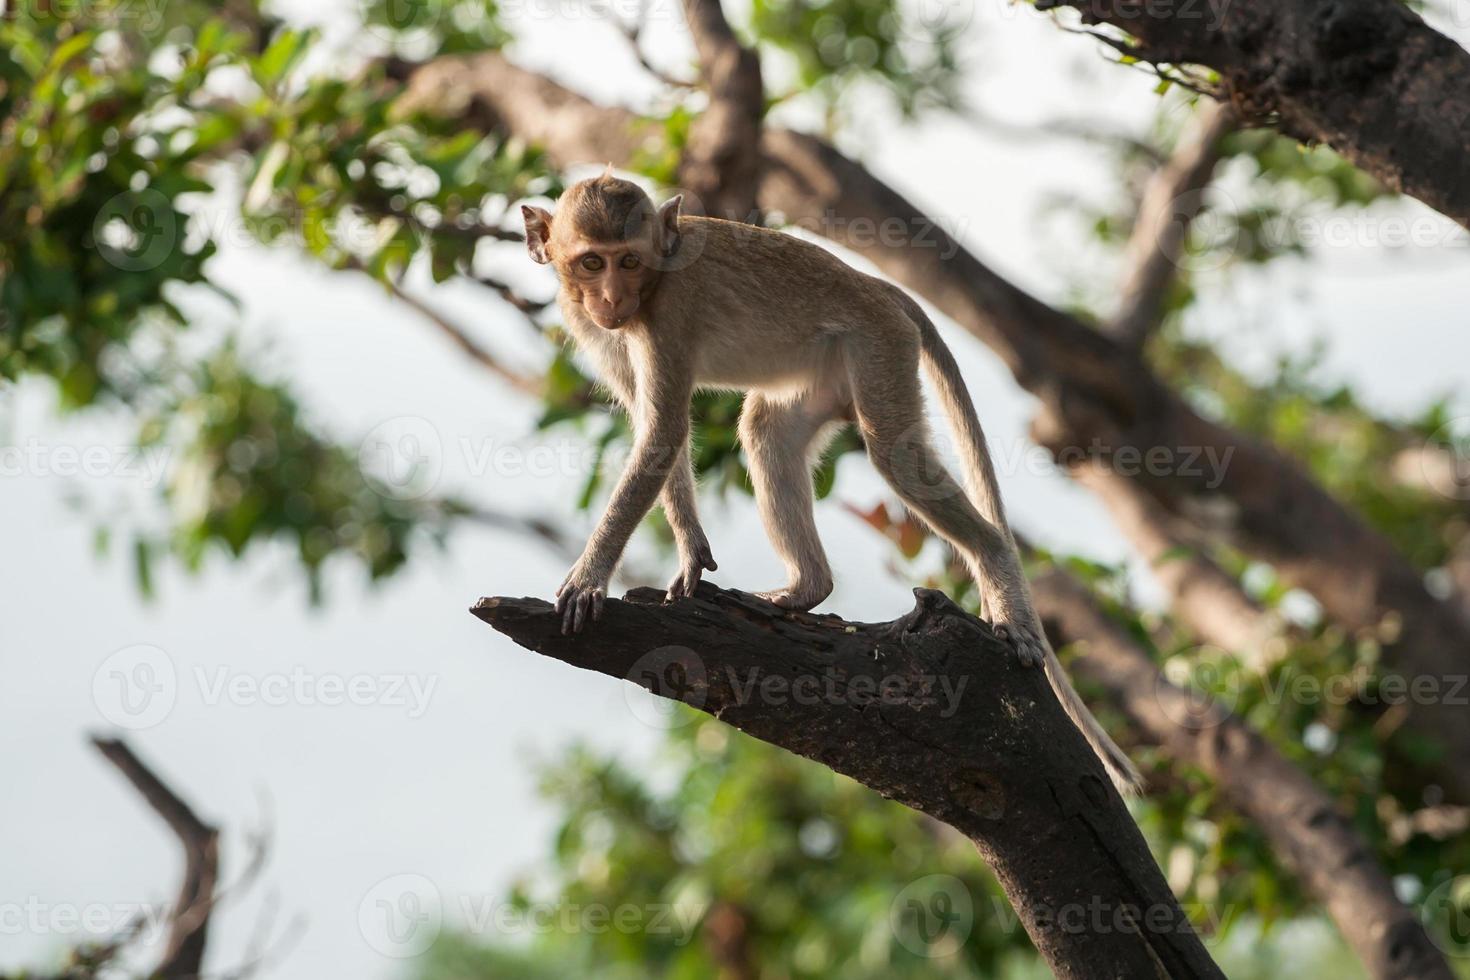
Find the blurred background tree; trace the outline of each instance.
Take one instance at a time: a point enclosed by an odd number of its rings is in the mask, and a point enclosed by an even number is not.
[[[198,571],[212,555],[236,558],[269,541],[289,545],[314,601],[324,601],[322,567],[350,561],[381,580],[470,520],[518,528],[562,552],[575,548],[552,520],[494,513],[469,501],[439,498],[313,425],[287,379],[272,376],[232,337],[198,337],[176,301],[182,291],[213,290],[214,209],[230,208],[258,241],[289,246],[345,276],[369,276],[524,399],[540,430],[573,433],[598,453],[576,508],[596,508],[605,490],[603,461],[628,440],[628,426],[579,367],[548,301],[512,288],[499,274],[520,251],[516,203],[561,192],[564,161],[484,99],[449,108],[402,96],[438,66],[494,67],[516,24],[489,0],[415,4],[373,0],[362,5],[363,32],[343,51],[250,1],[166,4],[155,12],[105,0],[78,8],[20,7],[0,22],[0,378],[48,377],[62,412],[115,409],[136,418],[139,446],[171,446],[176,462],[160,492],[167,526],[144,527],[96,514],[98,548],[126,547],[145,595],[160,561]],[[672,713],[663,768],[637,773],[587,746],[541,764],[544,789],[563,817],[552,851],[505,900],[508,909],[670,908],[670,929],[532,928],[524,941],[441,940],[415,970],[426,980],[532,976],[1038,976],[1041,968],[972,847],[950,830],[835,775],[699,716]],[[1261,370],[1238,367],[1196,328],[1201,283],[1312,252],[1308,230],[1335,216],[1368,214],[1392,192],[1340,156],[1224,114],[1166,70],[1154,130],[1144,141],[1072,124],[1061,135],[1096,145],[1096,179],[1117,182],[1106,210],[1059,192],[1046,220],[1088,234],[1098,260],[1069,263],[1064,315],[1141,349],[1140,362],[1203,418],[1276,447],[1416,571],[1434,598],[1470,625],[1470,507],[1442,481],[1462,479],[1467,434],[1452,427],[1455,392],[1427,392],[1417,416],[1381,418],[1308,357]],[[1241,632],[1222,642],[1179,587],[1164,608],[1137,610],[1126,570],[1034,551],[1034,570],[1059,569],[1079,579],[1167,677],[1223,704],[1314,780],[1351,820],[1406,902],[1451,893],[1426,909],[1430,931],[1453,947],[1470,895],[1452,882],[1470,867],[1470,811],[1440,767],[1464,748],[1419,737],[1375,693],[1406,615],[1350,620],[1293,573],[1208,523],[1150,518],[1132,525],[1141,553],[1167,577],[1172,563],[1207,568]],[[1121,708],[1098,708],[1145,767],[1153,790],[1135,809],[1169,877],[1231,976],[1365,975],[1289,864],[1207,770],[1160,747]],[[792,107],[838,141],[875,99],[907,118],[944,114],[971,126],[993,125],[965,107],[955,42],[965,25],[887,0],[756,0],[734,25],[769,77],[761,113]],[[661,64],[642,50],[642,18],[607,13],[609,36],[634,44],[661,92],[637,121],[660,136],[618,163],[664,189],[712,98],[690,66]],[[486,302],[511,304],[545,346],[544,369],[514,368],[407,284],[410,267],[481,288]],[[735,436],[739,398],[701,394],[696,406],[696,463],[707,494],[750,492]],[[957,564],[896,510],[848,504],[894,545],[893,570],[977,604]],[[1273,698],[1287,684],[1330,685],[1352,678],[1347,700]],[[830,495],[839,461],[862,446],[847,432],[816,473],[818,495]],[[1098,268],[1137,273],[1123,290]]]

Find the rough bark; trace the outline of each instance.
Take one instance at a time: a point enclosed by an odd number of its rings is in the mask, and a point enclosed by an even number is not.
[[[834,147],[812,136],[767,127],[762,138],[763,168],[758,197],[760,207],[861,254],[990,346],[1042,406],[1035,435],[1062,463],[1102,465],[1131,480],[1165,511],[1276,567],[1284,580],[1313,594],[1329,616],[1350,630],[1377,629],[1387,617],[1400,625],[1385,647],[1384,664],[1409,679],[1424,678],[1444,692],[1457,689],[1467,669],[1470,626],[1459,609],[1430,594],[1417,570],[1377,530],[1318,486],[1300,465],[1263,442],[1203,418],[1156,377],[1139,355],[997,275],[912,203]],[[660,138],[656,129],[624,109],[602,107],[538,74],[515,67],[497,53],[439,60],[415,72],[405,97],[410,105],[434,107],[468,121],[501,128],[542,146],[560,164],[604,159],[627,163],[636,149]],[[1411,706],[1407,728],[1440,746],[1439,778],[1453,802],[1470,802],[1470,712],[1442,698]],[[1144,465],[1157,452],[1163,455],[1163,466]]]
[[[1330,914],[1341,934],[1375,980],[1452,980],[1454,975],[1413,911],[1397,900],[1390,877],[1374,857],[1370,845],[1315,782],[1219,702],[1207,703],[1164,679],[1148,656],[1122,627],[1107,617],[1080,585],[1064,573],[1053,571],[1033,581],[1033,592],[1052,639],[1064,644],[1077,643],[1082,654],[1071,662],[1075,673],[1104,688],[1148,739],[1162,745],[1173,758],[1195,765],[1210,775],[1236,809],[1252,819],[1270,841],[1273,852]]]
[[[640,590],[607,602],[603,617],[588,633],[567,638],[551,605],[537,599],[483,598],[471,611],[521,645],[564,662],[630,681],[685,702],[763,740],[832,767],[881,793],[949,824],[974,841],[996,874],[1035,945],[1057,976],[1068,980],[1221,977],[1178,905],[1102,766],[1050,690],[1043,671],[1024,668],[988,628],[937,592],[918,590],[914,612],[887,624],[853,624],[831,616],[790,614],[744,593],[722,591],[705,583],[695,598],[666,604],[659,590]]]
[[[1329,145],[1388,186],[1419,199],[1459,223],[1470,228],[1470,52],[1428,26],[1408,5],[1392,0],[1204,0],[1192,3],[1157,0],[1039,0],[1037,8],[1075,7],[1089,23],[1107,23],[1137,40],[1130,53],[1154,63],[1201,64],[1219,71],[1225,96],[1249,118],[1267,119],[1295,138]]]

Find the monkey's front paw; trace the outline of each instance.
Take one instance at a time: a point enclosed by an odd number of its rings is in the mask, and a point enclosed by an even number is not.
[[[669,584],[666,596],[667,600],[693,596],[704,571],[714,571],[718,569],[708,542],[700,534],[700,540],[687,549],[681,549],[680,571]]]
[[[562,634],[567,635],[581,632],[585,625],[601,617],[609,579],[585,573],[579,566],[574,568],[556,594],[555,610],[562,615]]]
[[[1012,646],[1023,666],[1038,667],[1044,663],[1046,652],[1045,641],[1034,627],[1026,626],[1013,622],[998,621],[992,624],[993,631],[998,638]]]

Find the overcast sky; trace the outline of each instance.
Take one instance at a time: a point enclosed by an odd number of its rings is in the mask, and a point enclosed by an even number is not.
[[[658,741],[658,712],[626,685],[549,662],[503,641],[465,612],[479,594],[550,595],[565,573],[565,560],[512,535],[466,529],[440,555],[426,548],[408,572],[371,591],[352,568],[330,575],[327,607],[313,611],[287,554],[267,547],[238,565],[216,560],[197,580],[164,571],[155,603],[140,602],[126,555],[93,557],[92,520],[69,502],[79,495],[105,511],[146,501],[165,461],[130,458],[127,423],[95,416],[59,423],[48,387],[30,382],[0,395],[0,446],[12,447],[0,479],[0,593],[8,597],[0,624],[5,801],[0,813],[0,970],[36,963],[82,937],[71,915],[114,927],[137,907],[171,898],[180,864],[173,839],[84,741],[127,722],[132,744],[226,832],[226,870],[239,870],[246,830],[267,816],[276,833],[265,884],[224,914],[210,962],[218,970],[238,963],[262,906],[306,929],[271,977],[392,977],[412,949],[385,931],[380,901],[402,908],[405,889],[440,905],[444,928],[464,928],[548,850],[552,814],[535,799],[533,761],[578,738],[631,760],[645,757]],[[416,433],[444,464],[437,486],[512,512],[555,515],[580,537],[590,518],[569,515],[579,483],[575,436],[534,434],[529,407],[474,367],[370,282],[319,270],[288,251],[248,245],[224,218],[227,242],[212,271],[246,300],[238,325],[261,362],[289,377],[318,422],[350,444],[376,431]],[[1468,382],[1470,251],[1420,205],[1400,202],[1374,212],[1430,222],[1445,245],[1410,250],[1360,244],[1330,248],[1313,263],[1283,263],[1267,276],[1237,277],[1213,292],[1197,323],[1245,362],[1263,366],[1280,351],[1330,339],[1330,369],[1386,411],[1408,412]],[[1047,196],[1061,189],[1093,199],[1113,186],[1098,150],[1069,141],[1026,140],[943,117],[894,133],[890,111],[876,102],[844,146],[926,208],[1000,271],[1055,299],[1070,263],[1098,261],[1059,222],[1039,220]],[[1157,101],[1141,73],[1107,65],[1088,40],[1063,33],[1029,8],[985,2],[970,12],[971,97],[986,115],[1022,124],[1075,117],[1142,131]],[[1031,405],[992,356],[968,337],[946,327],[999,453],[1007,503],[1023,532],[1049,546],[1115,561],[1126,552],[1099,505],[1036,462],[1023,437]],[[610,29],[591,18],[517,19],[516,58],[590,92],[635,104],[655,91]],[[839,581],[824,610],[866,619],[890,618],[909,608],[911,583],[889,573],[890,549],[831,503],[818,510]],[[721,567],[713,581],[749,589],[779,585],[781,573],[746,499],[704,503],[704,520]],[[521,323],[482,291],[428,286],[417,286],[494,348],[529,362],[545,354]],[[863,461],[848,459],[835,497],[862,504],[880,499],[880,483]],[[681,65],[679,26],[666,0],[653,37],[661,61]],[[535,292],[550,285],[515,251],[504,254],[505,273]],[[220,303],[190,298],[205,334],[235,325]],[[103,475],[72,476],[74,454],[93,460]],[[634,551],[666,573],[673,570],[645,544]],[[154,696],[143,702],[127,684],[143,679]],[[509,9],[573,8],[544,2]]]

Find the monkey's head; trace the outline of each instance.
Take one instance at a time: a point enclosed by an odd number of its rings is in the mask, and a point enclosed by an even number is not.
[[[609,174],[574,184],[559,200],[555,214],[528,205],[522,208],[529,252],[536,262],[554,265],[563,287],[597,325],[615,330],[629,322],[652,294],[666,260],[678,246],[680,195],[656,208],[640,186]]]

